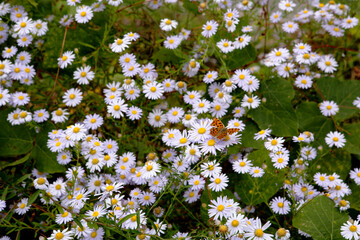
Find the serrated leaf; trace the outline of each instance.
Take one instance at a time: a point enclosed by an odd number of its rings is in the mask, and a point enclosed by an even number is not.
[[[345,136],[346,140],[346,145],[345,143],[344,149],[354,154],[360,154],[360,137],[359,139],[360,133],[360,123],[353,123],[349,124],[344,124],[343,129],[347,130],[343,132]]]
[[[335,129],[332,119],[324,116],[321,113],[316,102],[304,102],[297,106],[296,113],[298,119],[299,127],[300,131],[304,132],[305,131],[311,131],[314,135],[315,141],[318,145],[322,146],[324,150],[330,149],[329,148],[325,141],[326,136],[330,131],[334,131]]]
[[[340,228],[344,222],[348,221],[348,216],[344,213],[340,213],[338,209],[335,207],[335,203],[330,199],[322,195],[323,196],[316,197],[308,203],[305,204],[296,214],[293,219],[293,226],[310,235],[311,235],[314,240],[326,240],[333,239],[331,240],[343,239],[340,233]]]
[[[338,113],[333,117],[337,120],[341,121],[347,119],[351,117],[355,114],[359,112],[359,110],[355,108],[345,108],[341,106],[349,106],[353,107],[352,102],[359,96],[360,88],[360,81],[351,80],[341,81],[337,79],[328,77],[317,79],[316,83],[320,92],[321,92],[325,100],[333,100],[338,104],[340,109]]]
[[[294,96],[294,91],[291,84],[287,81],[283,79],[277,78],[273,78],[265,81],[261,83],[259,90],[266,99],[266,102],[261,104],[258,108],[250,110],[248,114],[253,118],[260,128],[264,129],[268,128],[272,129],[272,134],[278,136],[294,136],[298,134],[298,124],[296,115],[291,104],[291,100]]]

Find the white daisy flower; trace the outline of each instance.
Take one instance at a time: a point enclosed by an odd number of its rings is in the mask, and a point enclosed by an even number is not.
[[[216,32],[218,27],[218,23],[216,21],[212,20],[208,21],[207,21],[205,25],[203,25],[202,30],[203,28],[202,35],[207,38],[208,38],[214,35],[215,35]]]
[[[343,134],[339,132],[335,131],[336,132],[331,132],[327,134],[325,138],[325,142],[330,146],[328,147],[332,147],[334,146],[338,148],[341,148],[345,146],[346,140]]]
[[[75,20],[79,23],[86,23],[90,21],[93,17],[93,10],[88,6],[83,5],[76,8]]]
[[[66,106],[70,107],[74,107],[80,104],[83,98],[82,93],[79,89],[74,88],[70,88],[72,89],[67,90],[64,95],[63,98],[63,102],[64,102]]]
[[[178,22],[174,20],[170,20],[170,19],[165,18],[160,21],[160,28],[164,31],[170,31],[176,28],[178,24]]]
[[[67,67],[67,66],[72,64],[73,60],[75,59],[75,55],[74,55],[73,51],[67,51],[59,58],[58,59],[58,63],[60,67],[61,69],[62,67],[62,69]]]

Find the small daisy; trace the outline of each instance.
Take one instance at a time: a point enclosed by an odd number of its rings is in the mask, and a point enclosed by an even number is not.
[[[95,130],[100,127],[103,123],[104,122],[102,117],[100,115],[96,114],[92,114],[90,115],[86,115],[84,122],[86,128],[88,129]]]
[[[74,107],[78,105],[79,105],[83,98],[82,93],[79,89],[78,89],[73,88],[66,91],[63,97],[63,102],[64,102],[66,106],[70,107]]]
[[[290,211],[290,202],[284,198],[280,197],[275,197],[270,203],[271,208],[273,211],[274,212],[281,215],[285,215],[289,213]]]
[[[338,67],[338,63],[336,61],[333,57],[329,55],[326,55],[321,58],[320,59],[317,64],[318,68],[326,73],[332,73],[337,70],[335,69]]]
[[[89,81],[93,80],[95,76],[95,73],[89,70],[92,68],[89,66],[84,66],[86,67],[81,67],[77,69],[74,73],[74,79],[76,79],[78,84],[82,84],[86,85],[89,84]]]
[[[178,22],[174,20],[170,20],[170,19],[165,18],[160,21],[160,28],[164,31],[170,31],[176,28],[178,24]]]
[[[62,67],[62,69],[67,67],[67,66],[72,64],[73,60],[75,59],[75,55],[74,55],[73,51],[67,51],[59,58],[58,59],[58,63],[60,67],[61,69]]]
[[[339,108],[337,104],[333,101],[323,101],[320,105],[319,107],[322,114],[323,115],[328,117],[331,116],[335,115],[339,110]]]
[[[68,240],[72,239],[74,234],[73,230],[66,228],[63,230],[53,230],[53,232],[49,238],[47,239],[52,240]]]
[[[119,53],[123,51],[127,48],[128,48],[130,44],[130,40],[127,38],[122,38],[124,39],[119,38],[117,39],[115,39],[114,43],[111,44],[111,50],[116,53]]]
[[[152,82],[143,86],[143,93],[144,93],[146,98],[153,100],[161,98],[163,96],[164,90],[161,84],[157,82],[153,81],[155,82]]]
[[[107,106],[107,108],[108,112],[115,118],[118,119],[124,116],[128,109],[128,106],[123,99],[119,98],[118,98],[111,102],[111,104]]]
[[[93,10],[88,6],[83,5],[81,6],[76,8],[75,20],[79,23],[86,23],[90,21],[93,17]]]
[[[218,23],[213,20],[209,20],[211,21],[207,21],[205,25],[203,25],[202,30],[203,28],[202,35],[207,38],[208,38],[214,35],[215,35],[216,32],[218,27]]]
[[[167,36],[166,40],[164,42],[164,47],[168,49],[175,49],[181,44],[182,38],[176,35],[172,36]]]
[[[210,189],[216,192],[218,192],[224,190],[228,185],[228,181],[229,181],[228,177],[224,174],[220,173],[222,174],[216,175],[214,175],[214,176],[210,178],[210,182],[211,182],[208,186]]]
[[[333,147],[334,146],[338,148],[341,148],[345,146],[346,140],[343,134],[339,132],[335,131],[336,132],[331,132],[326,135],[325,140],[329,147]]]
[[[341,235],[346,239],[350,240],[355,239],[359,239],[360,231],[360,225],[358,220],[356,220],[352,222],[350,221],[348,221],[342,225],[340,231],[341,229]]]
[[[65,122],[68,118],[69,113],[68,113],[66,109],[65,109],[60,108],[52,112],[52,121],[54,121],[56,123]]]
[[[245,108],[245,107],[250,109],[253,108],[257,108],[260,104],[260,99],[256,96],[251,95],[250,98],[248,95],[244,95],[243,99],[242,100],[241,106]]]
[[[265,173],[263,169],[259,167],[251,167],[249,171],[249,174],[253,177],[262,177]]]

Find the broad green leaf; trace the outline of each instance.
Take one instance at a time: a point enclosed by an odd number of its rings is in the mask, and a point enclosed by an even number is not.
[[[347,119],[351,117],[355,114],[359,112],[359,110],[355,108],[345,108],[340,106],[354,107],[352,103],[359,95],[360,91],[360,81],[351,80],[341,81],[337,79],[326,77],[328,78],[321,78],[316,81],[319,90],[325,99],[329,101],[332,100],[336,102],[339,105],[340,111],[333,117],[337,120],[341,121]]]
[[[345,180],[351,168],[351,157],[350,153],[342,149],[334,149],[322,156],[321,156],[319,152],[318,155],[316,159],[310,162],[307,172],[311,176],[318,172],[324,173],[331,174],[335,172],[339,175],[340,175],[341,179]]]
[[[166,63],[178,64],[182,62],[185,58],[186,59],[184,55],[180,56],[179,52],[177,52],[177,54],[172,50],[164,48],[161,48],[161,49],[153,54],[152,59],[160,61]]]
[[[188,0],[183,0],[183,7],[189,11],[195,14],[196,14],[200,13],[198,12],[198,8],[195,2]]]
[[[348,219],[347,214],[338,212],[340,211],[335,207],[334,201],[323,195],[322,196],[316,197],[312,200],[304,205],[296,214],[293,219],[293,226],[310,235],[311,235],[314,240],[326,240],[333,239],[331,240],[343,239],[340,233],[340,228]]]
[[[226,57],[225,61],[227,68],[228,72],[230,70],[235,70],[233,69],[239,68],[254,61],[256,57],[256,51],[253,45],[249,44],[249,45],[242,49],[237,49],[227,54]]]
[[[305,132],[303,131],[308,131],[314,133],[315,142],[326,150],[329,148],[325,141],[325,138],[328,133],[335,130],[334,124],[331,118],[326,117],[322,115],[320,111],[316,102],[304,102],[297,106],[296,113],[298,119],[299,127],[300,131]]]
[[[350,208],[355,209],[359,211],[360,211],[360,197],[359,199],[360,193],[360,186],[356,184],[353,182],[351,182],[349,186],[349,187],[351,190],[351,194],[344,198],[350,202]]]
[[[27,155],[17,160],[10,162],[9,162],[10,160],[5,161],[1,162],[0,162],[0,170],[1,170],[7,167],[14,166],[21,164],[25,162],[29,159],[30,155],[30,153],[27,154]],[[1,165],[3,162],[4,164],[5,165]]]
[[[7,121],[7,116],[10,111],[0,111],[0,124],[1,128],[0,135],[0,157],[15,156],[26,154],[30,152],[33,146],[34,131],[28,129],[28,128],[25,124],[13,126]]]
[[[48,136],[48,132],[50,132],[53,128],[52,124],[47,122],[36,137],[36,143],[32,152],[32,157],[36,162],[36,167],[40,172],[50,173],[63,172],[67,169],[62,165],[60,165],[57,161],[57,154],[50,151],[50,150],[47,145]]]
[[[268,128],[272,129],[272,134],[278,136],[293,136],[298,134],[298,124],[296,115],[291,103],[291,99],[293,99],[294,95],[294,91],[291,84],[287,81],[279,78],[273,78],[265,81],[261,83],[259,91],[266,98],[266,102],[261,104],[258,108],[250,110],[248,116],[253,118],[260,128],[264,129]]]
[[[276,194],[283,185],[285,178],[285,174],[286,170],[276,170],[273,166],[270,158],[269,157],[269,152],[265,149],[261,149],[253,152],[249,154],[247,158],[252,162],[254,166],[264,167],[264,163],[266,165],[265,174],[260,178],[256,178],[252,177],[248,174],[238,174],[234,175],[236,184],[235,186],[235,190],[238,194],[243,202],[248,205],[257,205],[263,202],[268,202],[271,197]]]
[[[241,145],[246,148],[252,147],[253,148],[258,149],[263,147],[264,146],[264,142],[261,140],[256,140],[254,139],[255,133],[259,132],[260,130],[257,126],[252,120],[248,120],[245,124],[246,125],[244,131],[242,132],[242,136]]]
[[[344,149],[354,154],[360,154],[360,137],[359,139],[360,133],[360,123],[353,123],[349,124],[345,124],[343,127],[344,130],[347,130],[343,132],[345,136],[346,140],[346,143]]]

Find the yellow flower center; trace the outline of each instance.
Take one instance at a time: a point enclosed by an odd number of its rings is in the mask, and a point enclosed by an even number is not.
[[[217,208],[218,211],[220,212],[224,210],[226,208],[222,205],[219,205]]]
[[[56,232],[55,238],[56,240],[60,240],[63,239],[64,235],[63,233],[59,232],[57,234]]]
[[[260,237],[262,237],[264,233],[262,229],[256,229],[255,232],[255,236]]]
[[[208,142],[208,146],[214,146],[215,144],[215,140],[214,139],[210,139]]]

